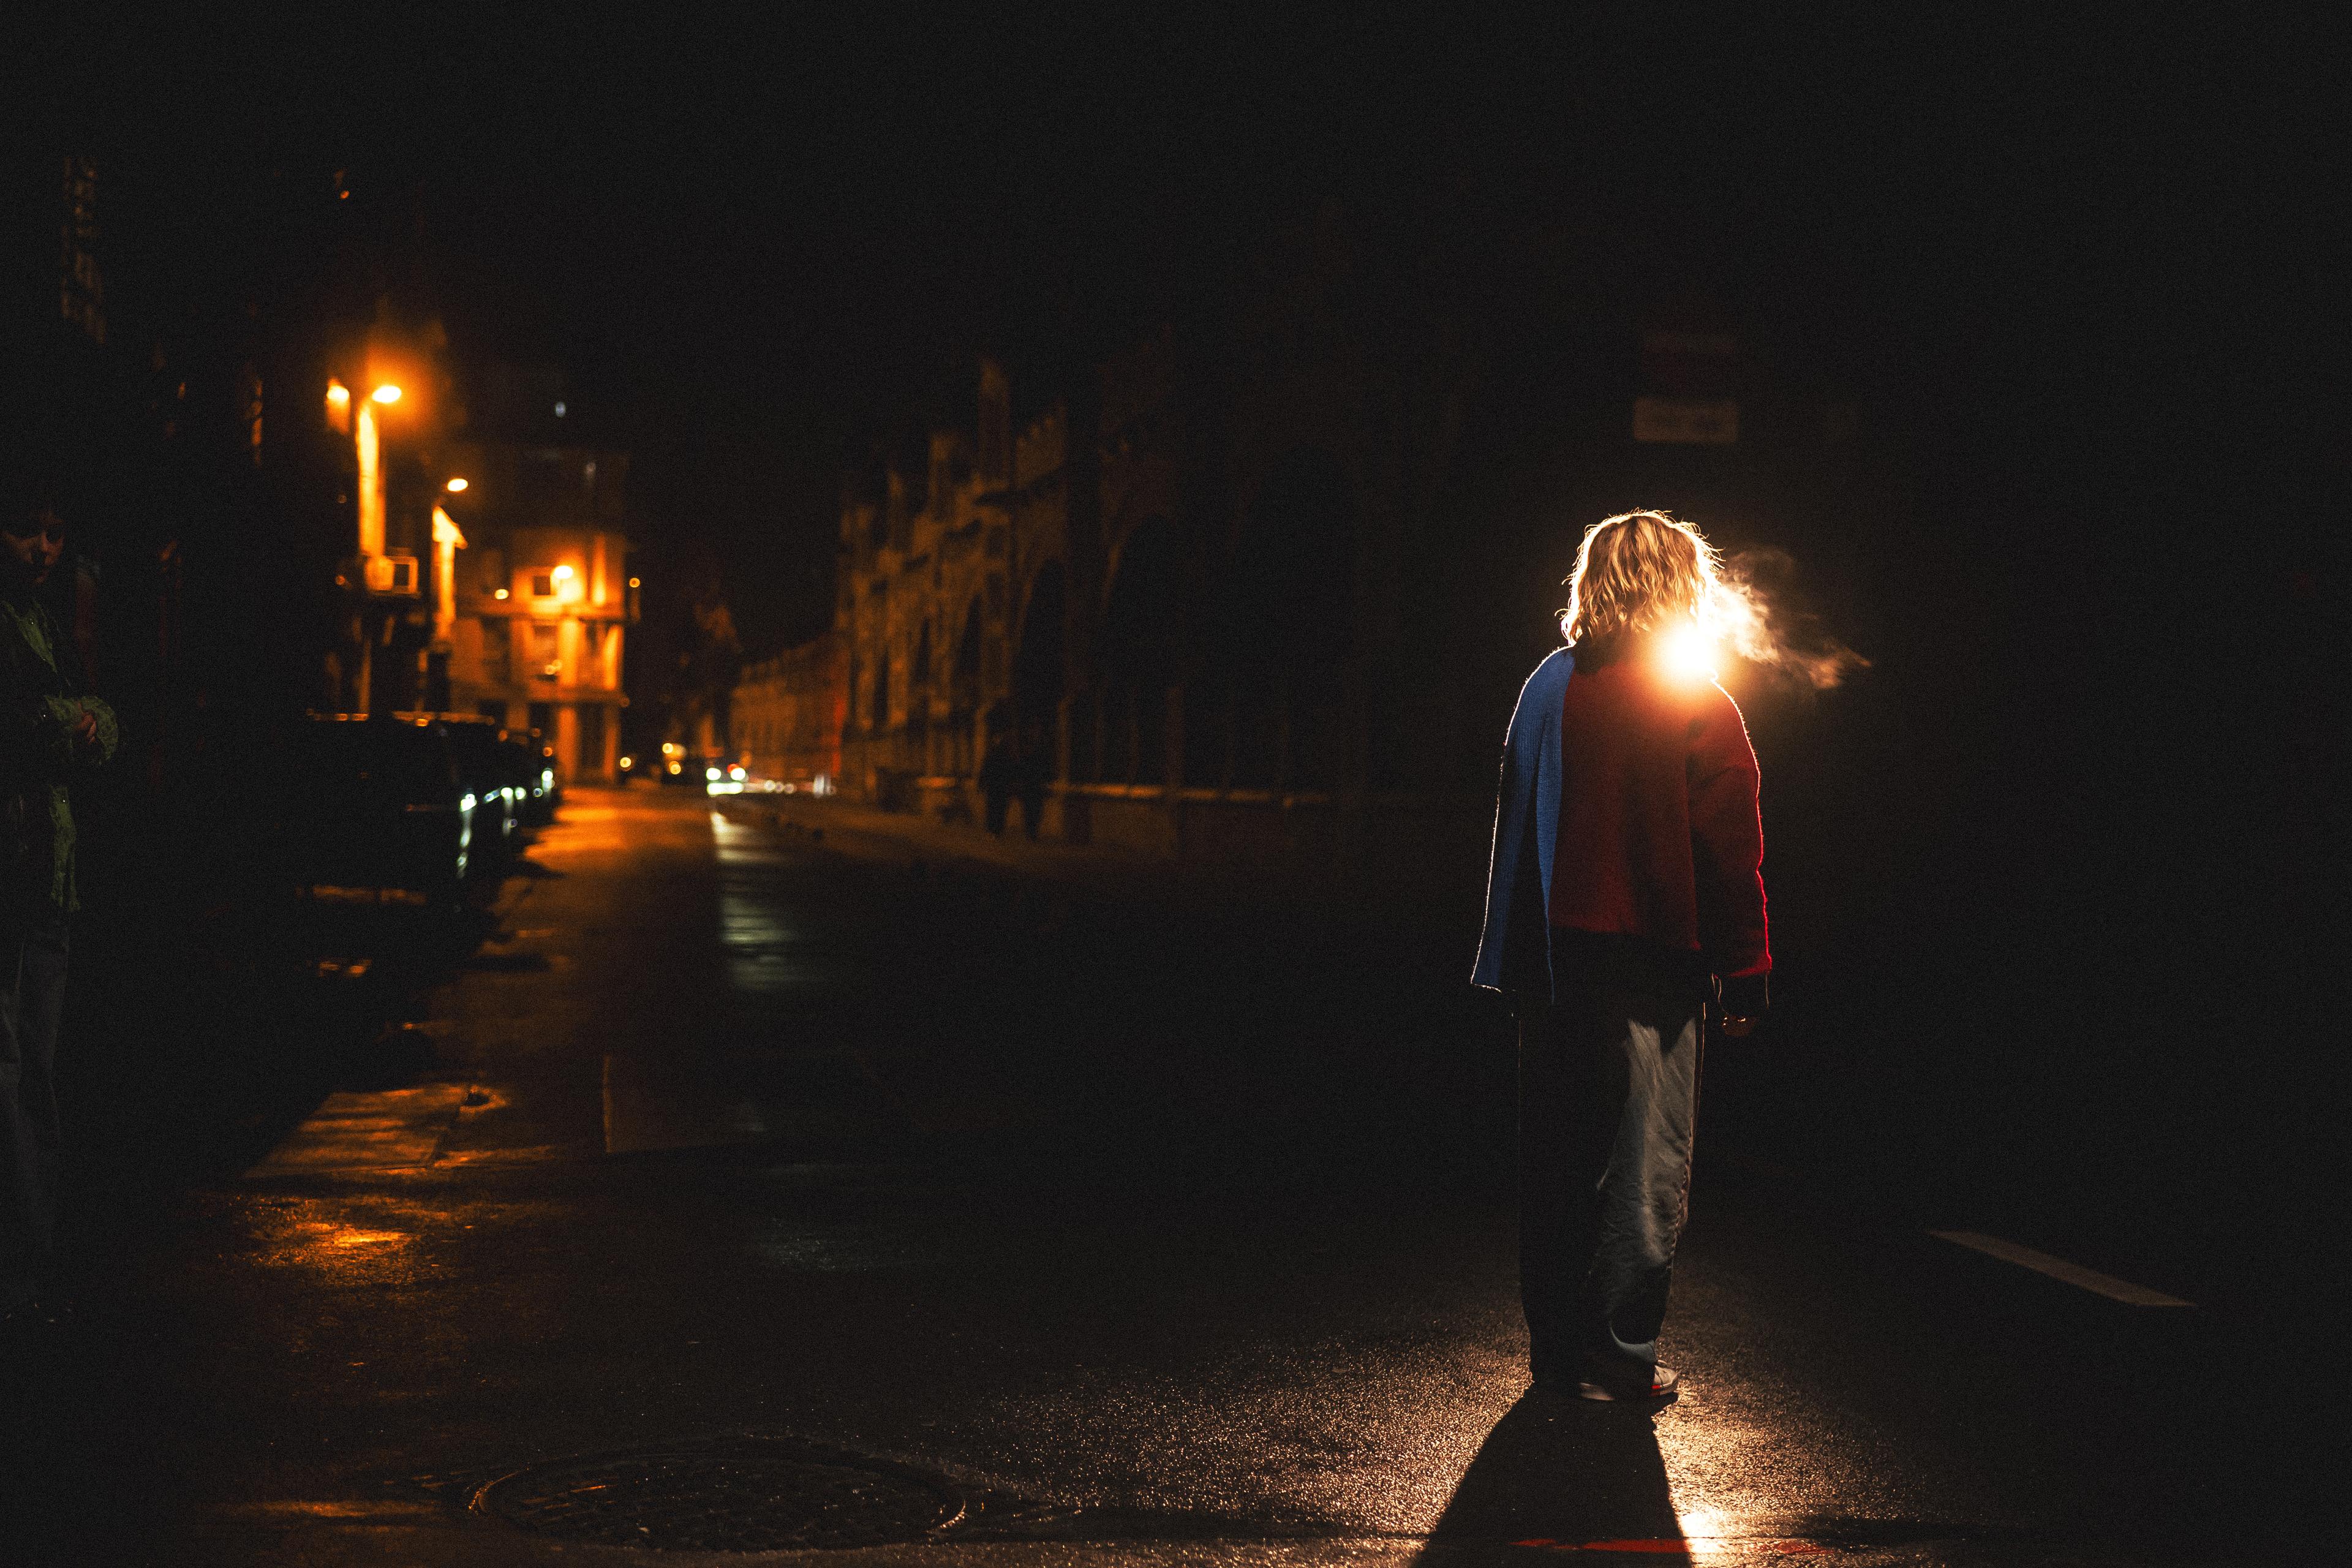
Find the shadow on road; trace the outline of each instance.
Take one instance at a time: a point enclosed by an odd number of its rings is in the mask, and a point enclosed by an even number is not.
[[[1488,1435],[1431,1534],[1424,1559],[1447,1559],[1465,1547],[1542,1546],[1659,1551],[1683,1537],[1649,1411],[1584,1404],[1530,1394],[1507,1412]]]
[[[425,905],[323,902],[236,880],[209,862],[173,863],[89,908],[77,930],[61,1068],[70,1110],[68,1202],[87,1212],[63,1227],[68,1236],[114,1236],[170,1220],[176,1194],[257,1162],[335,1090],[401,1087],[435,1068],[434,1038],[420,1026],[431,991],[464,969],[523,967],[513,956],[482,952],[499,931],[492,907],[507,877],[553,876],[519,853],[456,901]]]

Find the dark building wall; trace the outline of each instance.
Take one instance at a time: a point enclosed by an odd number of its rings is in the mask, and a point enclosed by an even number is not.
[[[1171,856],[1286,865],[1307,879],[1412,873],[1468,884],[1481,865],[1496,749],[1520,679],[1558,637],[1554,616],[1581,529],[1613,510],[1660,504],[1694,517],[1727,548],[1790,547],[1836,592],[1858,527],[1899,527],[1873,479],[1855,398],[1822,367],[1819,345],[1698,294],[1543,252],[1484,260],[1476,270],[1397,260],[1328,207],[1280,235],[1223,288],[1101,361],[1014,441],[1009,486],[976,475],[885,478],[844,510],[844,788],[901,806],[961,808],[1000,700],[999,724],[1050,726],[1053,832]],[[1752,671],[1739,693],[1762,731],[1804,734],[1808,700]],[[977,603],[977,700],[943,698]],[[1497,277],[1559,279],[1559,290],[1498,297]],[[1001,393],[991,367],[981,385],[979,450]],[[1730,404],[1738,427],[1709,425]]]

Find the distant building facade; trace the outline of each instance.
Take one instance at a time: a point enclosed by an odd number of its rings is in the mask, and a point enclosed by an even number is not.
[[[1432,356],[1362,355],[1338,331],[1270,331],[1243,315],[1142,341],[1016,426],[1006,374],[982,364],[973,426],[933,433],[922,468],[887,469],[847,487],[841,511],[834,654],[768,667],[735,700],[838,714],[839,792],[887,808],[980,821],[982,763],[996,745],[1047,775],[1045,835],[1163,858],[1263,865],[1313,880],[1345,875],[1368,856],[1456,858],[1475,848],[1494,745],[1446,682],[1466,672],[1398,646],[1406,516],[1425,514],[1425,496],[1453,457],[1445,391],[1460,367]]]
[[[624,690],[624,638],[638,615],[638,589],[629,572],[625,502],[628,453],[583,447],[457,442],[448,448],[448,467],[466,485],[441,503],[456,538],[438,539],[440,563],[448,563],[436,626],[447,659],[450,709],[490,716],[511,727],[535,729],[554,747],[562,776],[574,782],[612,782],[617,775]]]
[[[739,759],[760,776],[820,794],[832,793],[838,785],[842,770],[841,739],[846,715],[846,652],[841,638],[831,634],[744,668],[734,689],[730,709],[730,728]]]
[[[768,666],[757,701],[838,714],[839,793],[886,808],[981,820],[980,771],[992,746],[1012,746],[1024,777],[1043,766],[1045,836],[1175,861],[1339,885],[1360,878],[1475,897],[1490,828],[1496,750],[1519,681],[1558,637],[1555,616],[1581,529],[1632,505],[1671,506],[1719,528],[1863,511],[1826,384],[1766,379],[1731,326],[1629,274],[1576,273],[1573,248],[1510,258],[1515,293],[1488,286],[1477,256],[1405,263],[1355,238],[1329,208],[1278,237],[1232,289],[1069,382],[1019,421],[1005,373],[983,363],[971,426],[932,433],[925,454],[854,478],[841,503],[832,653]],[[1586,278],[1583,292],[1524,285],[1553,275]]]

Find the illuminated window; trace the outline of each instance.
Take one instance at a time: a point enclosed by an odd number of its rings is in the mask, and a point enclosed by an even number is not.
[[[485,617],[482,622],[482,664],[483,679],[491,683],[503,685],[511,679],[511,642],[509,623],[502,617]]]

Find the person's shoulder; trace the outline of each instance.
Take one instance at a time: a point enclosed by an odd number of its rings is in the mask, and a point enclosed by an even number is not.
[[[1574,668],[1573,650],[1566,646],[1549,652],[1535,668],[1522,684],[1522,701],[1530,696],[1556,690],[1567,681]]]
[[[1716,680],[1711,679],[1696,685],[1692,691],[1694,728],[1724,737],[1738,736],[1744,742],[1748,734],[1744,715],[1734,698]]]

